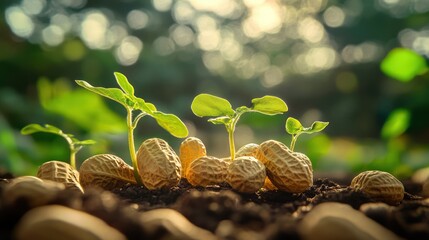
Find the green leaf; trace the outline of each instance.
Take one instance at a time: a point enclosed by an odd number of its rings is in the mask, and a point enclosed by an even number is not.
[[[424,58],[415,52],[409,49],[401,48],[396,48],[389,52],[387,56],[383,60],[380,65],[381,69],[386,75],[395,79],[403,82],[407,82],[411,80],[417,76],[422,74],[428,71],[428,67],[426,62]]]
[[[191,105],[191,109],[196,116],[203,117],[231,116],[234,115],[235,111],[232,108],[231,104],[226,99],[215,96],[208,94],[198,94],[194,99]]]
[[[222,124],[227,125],[231,122],[231,118],[227,116],[220,116],[222,117],[212,118],[208,119],[208,121],[214,124]]]
[[[253,108],[252,106],[253,110],[264,114],[271,115],[281,114],[288,111],[288,108],[285,102],[281,99],[277,97],[267,95],[260,98],[256,98],[252,99]]]
[[[185,124],[176,116],[172,114],[166,114],[162,112],[158,111],[154,112],[152,116],[153,116],[159,125],[166,130],[172,135],[179,138],[184,138],[188,136],[188,130]]]
[[[299,120],[296,119],[292,117],[288,117],[286,121],[285,128],[288,133],[292,135],[298,134],[302,132],[303,131],[303,127]]]
[[[59,135],[65,135],[61,130],[51,125],[46,124],[45,126],[42,126],[38,124],[30,124],[21,129],[21,134],[27,135],[39,132],[52,133]]]
[[[133,107],[134,103],[132,103],[130,98],[126,96],[126,94],[121,90],[117,88],[111,88],[95,87],[91,85],[85,81],[81,80],[76,80],[76,83],[80,86],[95,93],[115,101],[121,104],[125,107]]]
[[[382,137],[385,138],[392,138],[397,137],[404,133],[408,128],[410,124],[410,120],[411,116],[409,110],[400,108],[393,111],[388,117],[382,128],[381,133]]]
[[[156,111],[157,111],[156,107],[152,104],[144,101],[143,99],[139,98],[135,98],[136,103],[137,103],[135,107],[143,112],[150,114],[151,114]]]
[[[118,84],[125,93],[131,96],[134,96],[134,89],[132,85],[129,82],[126,76],[121,73],[117,72],[114,72],[114,75]]]
[[[326,128],[329,124],[329,122],[327,122],[315,121],[311,126],[309,129],[305,129],[305,133],[309,133],[308,134],[319,132]]]

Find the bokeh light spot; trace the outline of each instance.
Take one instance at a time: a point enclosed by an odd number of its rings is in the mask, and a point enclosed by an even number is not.
[[[325,11],[323,14],[323,19],[327,26],[335,28],[338,27],[342,26],[344,23],[346,15],[342,9],[336,6],[332,6],[325,10]]]
[[[23,10],[19,7],[8,7],[5,12],[6,20],[14,34],[15,34],[20,37],[26,38],[32,35],[33,32],[35,27],[33,22],[29,16],[23,12]]]
[[[42,36],[43,40],[47,45],[52,46],[56,46],[62,43],[64,39],[64,34],[63,29],[55,25],[51,25],[47,27],[42,31]]]
[[[143,11],[139,10],[131,10],[127,15],[127,22],[130,27],[130,28],[138,30],[141,29],[145,28],[148,24],[149,22],[149,18],[148,14]]]
[[[126,36],[122,41],[118,48],[116,49],[115,56],[118,62],[124,66],[128,66],[133,64],[138,60],[140,53],[141,52],[143,48],[143,44],[137,37],[131,36]]]

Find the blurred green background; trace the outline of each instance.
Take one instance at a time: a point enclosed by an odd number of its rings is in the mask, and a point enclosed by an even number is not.
[[[190,108],[193,97],[204,92],[227,98],[235,108],[244,105],[250,106],[250,99],[268,94],[280,97],[289,105],[289,112],[281,116],[244,115],[236,130],[236,148],[248,143],[274,139],[290,144],[290,138],[283,129],[288,115],[297,118],[307,127],[315,120],[331,122],[321,134],[301,136],[295,149],[307,154],[318,171],[339,171],[356,172],[366,169],[381,169],[402,177],[409,176],[415,170],[429,165],[429,78],[427,63],[429,52],[429,0],[282,0],[219,0],[215,1],[193,0],[120,0],[115,1],[87,0],[0,0],[0,162],[0,167],[19,175],[35,173],[37,166],[48,160],[68,160],[68,148],[65,141],[58,136],[42,133],[26,136],[20,134],[20,129],[29,123],[50,124],[58,127],[80,139],[95,139],[97,144],[86,147],[77,154],[78,165],[89,156],[99,153],[114,153],[129,162],[125,124],[125,110],[117,103],[97,96],[77,86],[73,81],[80,78],[95,86],[116,87],[113,71],[123,72],[135,87],[137,96],[155,104],[162,111],[176,114],[187,124],[191,136],[197,136],[203,140],[210,155],[223,156],[229,155],[226,130],[193,115]],[[144,118],[135,131],[136,144],[149,137],[163,137],[177,150],[182,140],[172,137],[156,124],[153,119]]]

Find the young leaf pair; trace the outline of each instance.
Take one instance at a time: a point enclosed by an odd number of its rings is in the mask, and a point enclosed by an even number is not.
[[[322,131],[324,129],[328,126],[329,122],[327,122],[315,121],[311,126],[306,128],[302,126],[301,122],[293,117],[289,117],[286,121],[285,128],[287,133],[291,134],[292,138],[290,148],[293,151],[298,137],[303,133],[310,134]]]
[[[250,107],[243,106],[233,109],[229,101],[223,98],[208,94],[199,94],[194,99],[191,105],[191,109],[196,116],[203,117],[212,117],[208,121],[214,124],[222,124],[225,126],[228,133],[230,150],[230,156],[233,161],[235,157],[235,152],[234,133],[236,125],[242,114],[249,112],[258,112],[267,115],[272,115],[281,114],[288,111],[288,108],[285,102],[280,98],[273,96],[267,96],[252,99],[252,106]]]
[[[21,134],[22,134],[26,135],[35,133],[40,132],[50,133],[58,135],[64,138],[67,142],[69,146],[70,152],[70,164],[72,168],[76,169],[76,153],[85,145],[90,145],[95,143],[95,141],[91,140],[85,140],[81,141],[77,139],[71,134],[67,134],[65,133],[60,129],[54,126],[46,124],[47,125],[42,126],[38,124],[30,124],[21,129]]]

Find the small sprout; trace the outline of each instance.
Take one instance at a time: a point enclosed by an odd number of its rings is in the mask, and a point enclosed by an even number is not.
[[[199,117],[214,117],[207,120],[214,124],[224,124],[228,133],[231,159],[234,160],[235,156],[235,150],[234,135],[235,127],[241,115],[247,112],[258,112],[267,115],[272,115],[281,114],[288,111],[288,108],[285,102],[280,98],[273,96],[267,96],[252,99],[252,107],[241,106],[233,110],[229,100],[208,94],[199,94],[194,99],[192,103],[191,108],[194,114]]]
[[[289,117],[286,121],[285,128],[287,133],[291,134],[292,138],[290,148],[293,151],[298,137],[303,133],[310,134],[322,131],[327,125],[328,127],[329,122],[314,121],[311,127],[304,128],[300,122],[300,121],[292,117]]]
[[[95,143],[95,141],[91,140],[87,140],[81,141],[77,139],[71,134],[67,134],[65,133],[60,129],[54,126],[46,124],[45,126],[42,126],[38,124],[30,124],[21,129],[21,134],[27,135],[39,132],[52,133],[60,136],[64,138],[67,142],[69,146],[70,150],[70,164],[74,170],[75,168],[76,170],[76,158],[75,156],[78,151],[85,145],[90,145]]]
[[[172,114],[167,114],[157,110],[154,105],[134,95],[134,88],[129,82],[125,75],[115,71],[114,75],[117,82],[121,89],[117,88],[111,88],[95,87],[82,80],[76,80],[76,83],[80,86],[95,93],[117,102],[124,106],[127,112],[127,120],[128,142],[130,155],[134,171],[134,176],[138,184],[143,185],[140,177],[135,148],[133,132],[141,118],[145,116],[150,116],[155,119],[159,126],[163,128],[175,137],[182,138],[186,137],[188,134],[187,126],[176,116]],[[138,111],[137,115],[133,117],[133,111]]]

